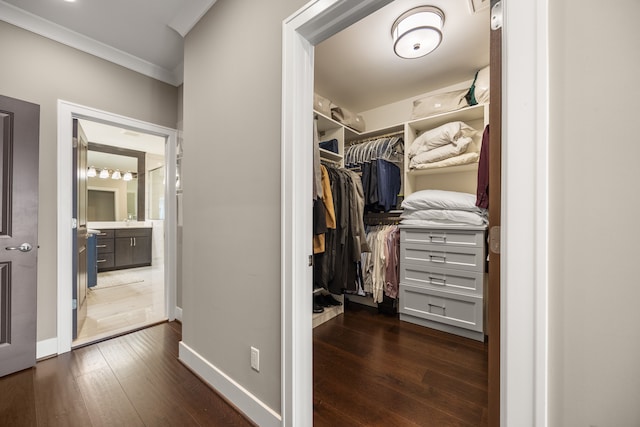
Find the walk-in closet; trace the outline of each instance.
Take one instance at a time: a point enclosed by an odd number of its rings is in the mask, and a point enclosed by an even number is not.
[[[313,234],[314,424],[329,425],[341,416],[348,425],[349,413],[359,413],[355,419],[390,425],[487,425],[487,382],[488,216],[490,73],[490,1],[462,0],[436,1],[396,0],[315,47],[314,96],[314,187]]]

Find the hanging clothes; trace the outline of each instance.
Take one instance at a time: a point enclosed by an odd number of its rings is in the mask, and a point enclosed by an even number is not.
[[[322,198],[314,200],[314,205],[313,209],[314,217],[313,221],[314,225],[314,229],[313,244],[314,254],[325,252],[325,235],[328,229],[336,229],[336,224],[335,213],[328,172],[325,166],[321,164],[321,178]]]
[[[400,233],[398,225],[386,225],[384,226],[373,226],[367,227],[367,240],[371,248],[371,252],[362,255],[361,259],[362,263],[362,277],[363,289],[367,294],[371,294],[375,303],[381,303],[384,299],[384,295],[394,299],[398,297],[399,279],[399,242]]]
[[[476,206],[483,208],[488,209],[489,205],[489,158],[490,134],[489,125],[487,125],[483,133],[478,169],[477,180],[477,193]]]
[[[358,175],[351,171],[330,167],[325,167],[329,182],[329,187],[335,215],[335,228],[328,227],[324,237],[324,252],[314,254],[314,286],[324,288],[335,294],[340,294],[345,290],[357,290],[358,265],[362,252],[369,250],[363,223],[364,199],[362,184]]]
[[[402,164],[404,148],[403,139],[398,136],[393,137],[383,137],[350,146],[345,154],[345,163],[349,169],[361,171],[361,178],[365,200],[365,212],[387,212],[396,207],[397,203],[397,196],[401,189],[401,169],[396,163]]]

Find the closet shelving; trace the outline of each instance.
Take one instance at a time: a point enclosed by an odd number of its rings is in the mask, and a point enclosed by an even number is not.
[[[488,124],[489,112],[489,108],[488,104],[481,104],[469,107],[428,117],[407,122],[405,126],[405,147],[410,147],[418,135],[426,131],[453,121],[460,121],[464,122],[475,129],[477,133],[473,138],[478,140],[482,138],[482,134],[484,127]],[[429,187],[428,183],[423,181],[425,176],[457,173],[465,173],[472,174],[477,172],[478,163],[473,163],[461,165],[428,169],[417,169],[413,170],[409,169],[408,150],[405,150],[404,191],[405,197],[416,191]],[[449,188],[445,188],[449,190],[461,191],[464,189]],[[475,184],[475,177],[473,181]]]
[[[401,123],[369,131],[359,132],[317,111],[313,111],[317,121],[320,142],[334,139],[338,141],[338,153],[320,149],[321,158],[339,166],[344,166],[344,159],[345,147],[357,143],[375,138],[399,133],[404,135],[405,155],[402,173],[402,192],[405,197],[413,192],[428,188],[437,188],[455,191],[475,192],[475,186],[478,162],[467,164],[429,169],[413,170],[409,169],[408,148],[413,142],[417,136],[426,131],[452,121],[463,121],[478,132],[474,138],[481,139],[484,127],[488,124],[489,112],[489,104],[478,105]],[[343,306],[326,308],[324,313],[314,314],[313,321],[314,327],[344,312]],[[374,301],[368,302],[370,298],[353,295],[352,297],[357,303],[375,306]],[[443,182],[459,182],[450,186]],[[458,187],[460,182],[465,183],[462,187]],[[456,178],[444,178],[450,176],[456,176]],[[482,306],[481,296],[479,305]]]

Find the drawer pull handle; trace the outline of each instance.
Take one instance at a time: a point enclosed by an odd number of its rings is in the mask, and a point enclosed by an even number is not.
[[[96,245],[97,248],[105,248],[108,246],[106,245]]]
[[[446,243],[446,235],[430,235],[430,241],[434,243]]]
[[[446,278],[442,279],[440,279],[433,277],[430,276],[429,278],[430,284],[437,285],[445,286],[446,284]]]
[[[438,305],[430,303],[428,303],[429,311],[430,312],[431,312],[431,308],[435,307],[436,308],[442,309],[444,315],[446,308],[444,305]]]
[[[429,256],[429,260],[432,262],[446,263],[446,255],[436,255],[430,254]]]
[[[99,259],[95,262],[100,263],[106,262],[106,259]]]

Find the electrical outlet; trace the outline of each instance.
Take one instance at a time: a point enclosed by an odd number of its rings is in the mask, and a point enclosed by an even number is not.
[[[259,372],[259,351],[256,347],[251,347],[251,368],[255,370],[257,372]]]

